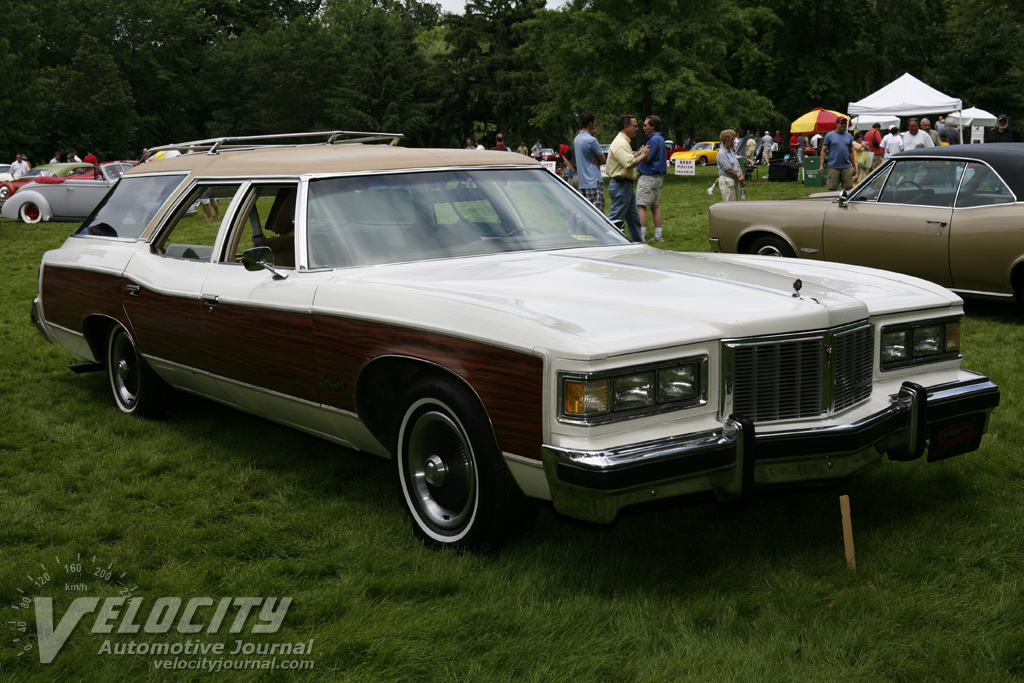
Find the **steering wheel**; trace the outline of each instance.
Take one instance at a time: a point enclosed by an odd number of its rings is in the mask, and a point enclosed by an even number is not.
[[[528,235],[533,234],[540,235],[544,235],[543,231],[536,228],[530,227],[522,227],[509,230],[507,234],[510,237]]]
[[[913,180],[905,179],[899,183],[898,187],[902,189],[905,187],[912,186],[918,190],[922,192],[924,188]]]

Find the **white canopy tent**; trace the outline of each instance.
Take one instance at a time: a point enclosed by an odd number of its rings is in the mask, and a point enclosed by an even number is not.
[[[849,104],[848,111],[850,116],[871,115],[878,116],[883,115],[902,116],[943,113],[962,110],[962,100],[953,98],[929,86],[908,73],[904,75],[863,99]]]
[[[858,130],[865,132],[872,128],[875,122],[880,124],[882,130],[886,131],[893,126],[901,126],[901,121],[899,117],[888,115],[865,115],[856,116],[852,118],[850,124],[851,130]]]
[[[966,127],[975,126],[986,126],[991,127],[997,125],[997,120],[995,116],[987,111],[972,107],[958,112],[952,112],[946,116],[946,121],[947,125],[962,126]]]

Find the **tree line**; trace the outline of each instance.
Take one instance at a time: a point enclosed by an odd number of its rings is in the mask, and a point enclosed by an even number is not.
[[[102,159],[135,157],[145,147],[216,136],[341,129],[404,133],[411,146],[461,146],[466,137],[483,137],[488,148],[499,131],[511,145],[566,142],[576,133],[578,113],[586,108],[597,113],[600,140],[610,142],[619,113],[659,114],[669,137],[714,136],[723,128],[788,131],[789,122],[817,105],[839,110],[908,71],[934,87],[1021,124],[1024,97],[1024,5],[1003,0],[893,1],[819,0],[573,0],[553,10],[542,0],[467,0],[464,15],[442,13],[439,5],[413,0],[81,0],[0,0],[0,162],[22,151],[36,164],[58,151],[91,151]]]

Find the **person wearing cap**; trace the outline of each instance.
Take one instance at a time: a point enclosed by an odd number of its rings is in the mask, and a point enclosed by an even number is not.
[[[824,170],[826,159],[828,165],[826,184],[828,191],[835,191],[841,183],[845,191],[853,188],[852,149],[854,138],[847,130],[847,118],[839,117],[836,123],[836,130],[827,132],[823,141],[819,165],[820,170]]]
[[[1007,114],[1000,114],[997,119],[997,126],[987,131],[985,137],[985,143],[1004,142],[1024,142],[1024,133],[1009,125]]]
[[[761,151],[763,162],[765,165],[769,164],[772,156],[772,151],[773,139],[769,131],[766,130],[761,140]]]

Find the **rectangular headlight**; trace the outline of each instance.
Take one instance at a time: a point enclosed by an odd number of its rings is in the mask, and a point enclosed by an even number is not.
[[[881,337],[881,358],[883,366],[886,364],[906,360],[910,358],[910,349],[907,342],[908,330],[898,331],[887,331],[883,330]]]
[[[659,369],[658,374],[658,401],[665,403],[692,399],[698,396],[700,387],[699,382],[699,366],[696,362],[681,366]]]
[[[954,320],[930,320],[883,327],[881,334],[880,363],[882,369],[885,370],[925,363],[959,358],[961,324],[958,318]]]
[[[633,374],[618,376],[614,378],[614,411],[620,412],[647,407],[653,405],[655,398],[653,372],[642,372]]]
[[[707,402],[707,356],[671,363],[661,363],[590,375],[576,375],[568,373],[562,375],[560,418],[573,422],[597,423],[676,410]]]

